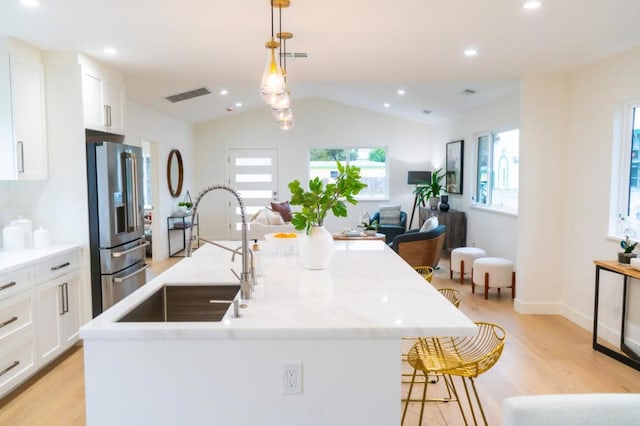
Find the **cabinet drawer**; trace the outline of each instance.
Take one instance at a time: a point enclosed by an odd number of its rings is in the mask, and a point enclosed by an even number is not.
[[[80,267],[80,250],[76,250],[61,256],[59,256],[37,264],[34,267],[34,283],[38,283],[67,273],[77,269]]]
[[[0,301],[5,299],[30,287],[30,268],[24,268],[0,275]]]
[[[32,334],[23,338],[14,340],[8,347],[2,347],[0,354],[0,397],[1,397],[29,376],[35,369],[35,340]]]
[[[33,320],[33,300],[31,291],[27,291],[13,297],[0,302],[0,348],[5,347],[8,338],[26,332],[32,328]]]

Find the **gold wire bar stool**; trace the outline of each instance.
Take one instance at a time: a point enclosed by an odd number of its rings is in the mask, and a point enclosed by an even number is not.
[[[501,356],[506,338],[506,334],[503,328],[495,324],[482,322],[476,322],[478,329],[477,335],[470,337],[457,337],[419,338],[417,343],[411,348],[408,354],[408,361],[414,370],[402,417],[403,424],[410,401],[417,371],[421,371],[425,375],[434,373],[443,375],[447,388],[454,396],[459,408],[465,424],[468,423],[454,384],[452,376],[459,376],[462,381],[474,424],[478,424],[466,380],[469,380],[480,412],[485,425],[488,424],[475,384],[474,379],[491,368]],[[427,396],[428,381],[425,380],[422,397],[419,425],[422,425],[425,403]]]
[[[429,282],[433,281],[432,280],[433,275],[434,271],[433,267],[429,266],[415,266],[414,268],[423,278]]]
[[[460,304],[462,295],[460,291],[455,289],[449,288],[437,289],[443,296],[458,309]],[[403,377],[402,383],[410,383],[412,380],[405,380],[405,378],[414,376],[410,373],[402,373],[402,379]],[[443,398],[431,399],[429,400],[446,401],[450,401],[452,398],[450,393],[448,390],[448,398]],[[434,375],[432,379],[431,378],[431,383],[437,383],[439,379],[439,375]],[[403,352],[402,357],[403,362],[408,360],[408,354]],[[416,341],[419,339],[416,337],[407,337],[402,340],[409,340]],[[422,383],[421,380],[415,383]],[[428,380],[427,376],[425,376],[425,380]],[[426,267],[431,269],[434,270],[430,267]]]

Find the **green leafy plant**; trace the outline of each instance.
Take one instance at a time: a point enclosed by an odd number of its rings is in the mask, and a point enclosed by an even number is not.
[[[363,224],[364,229],[367,230],[372,230],[377,231],[378,229],[378,222],[379,221],[375,220],[368,224]]]
[[[431,181],[420,181],[416,186],[413,192],[418,196],[418,200],[423,203],[434,197],[439,197],[444,188],[442,181],[445,175],[441,168],[431,173]]]
[[[338,175],[333,183],[329,183],[325,186],[319,176],[309,180],[309,191],[304,190],[298,180],[291,181],[288,186],[292,195],[289,204],[302,206],[302,211],[293,213],[291,222],[296,230],[305,230],[308,234],[312,226],[323,226],[324,220],[329,212],[338,217],[347,217],[347,208],[345,202],[356,205],[358,201],[353,197],[367,186],[361,179],[359,167],[348,165],[343,165],[337,160]]]
[[[628,254],[633,252],[633,251],[636,247],[638,243],[639,242],[632,242],[627,235],[626,237],[625,235],[625,240],[622,240],[620,243],[621,248],[625,251],[623,252]]]
[[[178,205],[180,207],[184,207],[188,209],[191,209],[193,207],[193,203],[192,202],[188,202],[182,201],[183,202],[179,202]]]

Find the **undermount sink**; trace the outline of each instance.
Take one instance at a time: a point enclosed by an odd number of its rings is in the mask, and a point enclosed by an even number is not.
[[[240,285],[176,285],[166,284],[117,321],[119,322],[217,322],[222,320],[232,302],[236,297],[240,289]]]

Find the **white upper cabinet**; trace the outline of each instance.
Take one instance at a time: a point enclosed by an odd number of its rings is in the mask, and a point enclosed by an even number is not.
[[[125,93],[124,84],[120,75],[114,71],[81,55],[80,62],[82,69],[83,105],[85,127],[89,129],[118,134],[124,134],[124,115]]]
[[[9,180],[47,179],[48,174],[44,74],[44,69],[40,52],[28,46],[11,39],[3,39],[0,43],[0,149],[0,180]]]

